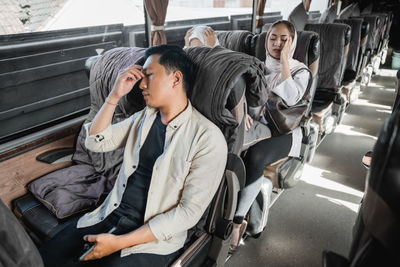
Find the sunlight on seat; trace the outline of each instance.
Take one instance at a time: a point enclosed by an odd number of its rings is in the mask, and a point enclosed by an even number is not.
[[[335,191],[353,195],[362,198],[363,194],[363,192],[342,184],[322,177],[322,173],[325,172],[329,172],[330,174],[330,171],[318,168],[313,166],[307,165],[304,167],[303,174],[301,180],[309,184]]]
[[[359,204],[352,203],[344,200],[339,199],[326,196],[318,194],[316,194],[317,197],[326,199],[331,202],[340,206],[344,206],[348,208],[354,212],[358,214]]]

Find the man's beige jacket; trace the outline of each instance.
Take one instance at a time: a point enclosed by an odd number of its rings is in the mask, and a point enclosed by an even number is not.
[[[134,253],[150,253],[166,255],[175,252],[183,246],[187,236],[187,231],[197,223],[210,203],[222,179],[226,164],[227,156],[227,147],[225,139],[219,128],[194,109],[189,102],[187,108],[168,124],[165,138],[164,151],[155,162],[149,188],[146,208],[144,218],[157,240],[155,241],[123,249],[120,256],[124,256]],[[146,107],[145,109],[133,115],[122,122],[112,125],[97,135],[88,135],[90,123],[85,125],[87,136],[85,144],[88,149],[97,152],[106,152],[125,146],[123,163],[113,188],[102,205],[93,211],[84,215],[78,222],[77,228],[87,227],[98,223],[104,219],[119,206],[129,177],[135,172],[138,164],[140,150],[156,117],[158,110]]]

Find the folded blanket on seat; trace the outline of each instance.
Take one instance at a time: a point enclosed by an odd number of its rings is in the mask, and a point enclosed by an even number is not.
[[[263,105],[267,100],[266,80],[264,74],[264,64],[256,58],[243,53],[232,51],[219,46],[213,48],[205,47],[190,47],[185,49],[188,55],[196,65],[196,76],[195,83],[191,91],[187,92],[193,106],[220,128],[223,132],[228,144],[228,151],[231,151],[232,146],[236,137],[238,129],[238,124],[230,110],[226,108],[228,97],[233,88],[241,75],[245,78],[246,86],[246,101],[249,106],[254,107]],[[206,94],[201,88],[209,88]]]
[[[96,172],[94,168],[89,165],[80,164],[72,166],[53,172],[33,181],[27,186],[29,191],[31,191],[37,199],[45,205],[57,218],[62,219],[83,211],[96,207],[103,198],[104,192],[109,192],[112,187],[111,181],[107,180],[106,177]]]

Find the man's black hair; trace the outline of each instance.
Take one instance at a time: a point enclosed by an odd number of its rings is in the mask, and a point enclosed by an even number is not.
[[[154,46],[146,49],[145,54],[145,60],[152,55],[160,55],[159,64],[163,66],[166,70],[167,74],[169,74],[177,70],[181,71],[183,75],[183,86],[186,92],[190,91],[193,85],[194,79],[194,67],[193,63],[187,55],[183,50],[183,49],[178,46],[174,45],[160,45],[158,46]]]

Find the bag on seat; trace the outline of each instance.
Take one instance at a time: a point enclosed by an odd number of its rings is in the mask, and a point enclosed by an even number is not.
[[[264,111],[264,115],[268,122],[268,125],[271,130],[273,136],[276,136],[286,134],[290,132],[299,126],[301,121],[306,113],[308,109],[310,103],[309,98],[309,91],[311,87],[312,81],[312,75],[310,71],[306,68],[302,68],[290,74],[294,76],[300,71],[305,70],[309,72],[309,81],[307,87],[303,96],[301,100],[294,105],[288,106],[282,98],[276,94],[272,92],[269,96],[268,100],[265,105]]]

